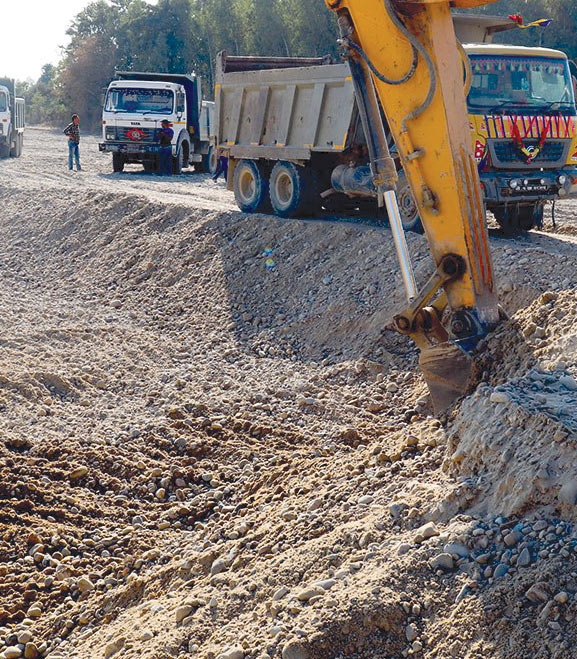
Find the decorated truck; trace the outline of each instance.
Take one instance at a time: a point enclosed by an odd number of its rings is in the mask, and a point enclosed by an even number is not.
[[[15,89],[15,84],[13,80],[6,78],[0,78],[0,158],[13,157],[20,157],[22,152],[24,138],[25,120],[25,100],[16,96]]]
[[[564,53],[552,49],[480,44],[464,46],[471,64],[472,78],[467,100],[473,137],[474,156],[477,161],[486,207],[491,210],[500,224],[509,231],[527,230],[542,223],[544,203],[566,196],[577,177],[577,117],[572,80],[567,59]]]
[[[160,145],[158,135],[163,120],[168,120],[174,131],[172,146],[173,173],[180,174],[183,168],[193,164],[196,171],[206,171],[210,158],[210,138],[214,103],[202,99],[201,80],[194,74],[175,74],[140,72],[117,72],[116,79],[109,84],[106,94],[102,117],[102,139],[98,150],[112,154],[113,171],[122,172],[126,163],[141,163],[146,171],[154,172],[158,171]]]

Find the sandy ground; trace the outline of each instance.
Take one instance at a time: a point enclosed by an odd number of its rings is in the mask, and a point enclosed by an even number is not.
[[[577,201],[558,203],[556,226],[515,239],[491,238],[501,302],[511,318],[481,345],[482,380],[475,392],[440,420],[433,417],[414,346],[387,327],[404,300],[389,229],[373,221],[324,219],[293,221],[240,213],[225,186],[193,172],[162,180],[131,165],[124,174],[112,174],[110,157],[98,153],[96,137],[81,143],[82,172],[67,172],[64,136],[50,130],[28,129],[22,159],[0,161],[0,473],[0,658],[155,659],[336,659],[459,658],[577,658],[577,514],[577,295]],[[432,269],[424,237],[407,237],[420,282]]]

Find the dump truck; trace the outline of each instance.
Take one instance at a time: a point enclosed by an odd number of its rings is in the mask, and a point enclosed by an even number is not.
[[[332,64],[323,59],[230,57],[223,53],[217,56],[215,98],[215,143],[219,151],[229,157],[229,184],[241,209],[250,212],[273,212],[283,217],[314,213],[322,206],[346,210],[352,202],[376,198],[371,179],[366,142],[357,107],[351,73],[348,63]],[[507,233],[525,231],[542,224],[544,203],[567,196],[577,177],[577,114],[567,56],[556,50],[481,43],[464,45],[467,76],[469,124],[473,132],[471,148],[479,171],[484,203]],[[454,16],[456,32],[488,41],[492,35],[515,25],[492,17]],[[404,229],[421,231],[421,220],[407,180],[401,170],[397,193]],[[393,156],[397,152],[390,139]]]
[[[0,78],[0,158],[13,157],[21,157],[24,140],[25,120],[25,103],[24,99],[16,96],[15,81],[8,78]]]
[[[202,99],[201,79],[194,74],[175,74],[119,71],[108,87],[105,98],[102,117],[102,140],[99,144],[99,151],[112,154],[112,167],[114,172],[122,172],[126,163],[141,163],[147,172],[158,172],[160,146],[158,135],[162,120],[168,120],[174,131],[172,146],[173,173],[180,174],[182,169],[191,165],[198,171],[205,171],[209,166],[214,103]]]

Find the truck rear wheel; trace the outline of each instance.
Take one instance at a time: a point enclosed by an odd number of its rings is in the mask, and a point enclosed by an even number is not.
[[[122,172],[124,169],[124,163],[125,165],[124,157],[122,153],[112,153],[112,158],[113,172]]]
[[[281,217],[293,217],[308,214],[314,214],[315,206],[315,194],[312,171],[305,167],[299,167],[290,162],[280,161],[275,164],[272,170],[269,183],[271,204],[275,213]]]
[[[235,199],[239,207],[242,211],[252,213],[265,212],[269,212],[270,208],[268,197],[268,182],[266,176],[263,175],[263,169],[259,167],[255,161],[242,159],[236,166],[234,171],[233,186]]]

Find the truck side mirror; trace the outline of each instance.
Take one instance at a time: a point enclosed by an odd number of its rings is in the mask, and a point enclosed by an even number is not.
[[[185,110],[185,97],[183,93],[179,92],[178,94],[177,92],[176,103],[177,106],[176,109],[177,114],[183,114]]]

